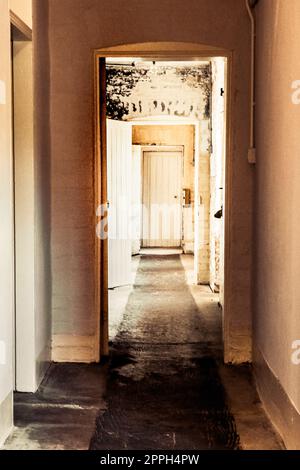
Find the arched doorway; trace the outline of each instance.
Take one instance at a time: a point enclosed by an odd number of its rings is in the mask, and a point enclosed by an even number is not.
[[[104,122],[106,118],[105,73],[105,62],[107,58],[112,57],[128,58],[135,57],[154,60],[180,60],[193,61],[207,58],[222,57],[226,59],[226,136],[225,181],[224,212],[224,287],[222,288],[221,299],[223,310],[223,324],[224,360],[231,362],[235,359],[231,355],[230,310],[228,299],[232,299],[231,285],[229,281],[229,274],[232,268],[230,265],[231,261],[229,254],[231,226],[233,222],[230,213],[230,201],[232,196],[230,192],[231,163],[231,140],[230,136],[232,130],[230,110],[230,103],[231,63],[232,57],[229,51],[203,45],[184,43],[145,43],[117,46],[95,51],[95,202],[98,209],[96,216],[96,223],[99,224],[99,219],[105,215],[105,207],[107,201],[106,140],[106,132]],[[95,297],[95,311],[99,321],[99,345],[100,355],[108,355],[108,247],[107,240],[102,240],[98,238],[96,243],[95,266],[95,271],[98,282]]]

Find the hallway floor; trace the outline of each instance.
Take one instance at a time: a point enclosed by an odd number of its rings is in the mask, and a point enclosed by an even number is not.
[[[185,280],[185,272],[179,255],[157,256],[141,256],[134,288],[128,302],[123,320],[113,344],[112,357],[108,382],[108,411],[97,421],[97,431],[91,444],[92,449],[155,449],[159,450],[180,449],[211,449],[238,448],[239,442],[234,420],[227,408],[224,391],[213,355],[220,353],[213,350],[216,342],[210,331],[216,330],[209,327],[209,322],[220,322],[220,312],[216,310],[214,301],[208,288],[203,287],[203,293],[211,298],[204,315],[200,315],[197,306]]]
[[[222,381],[221,374],[228,382],[228,372],[220,367],[222,354],[221,343],[221,311],[218,306],[218,297],[206,286],[189,286],[188,281],[193,257],[176,255],[161,256],[143,255],[139,264],[134,288],[130,295],[123,318],[112,346],[107,388],[107,411],[98,418],[96,432],[91,443],[91,449],[108,450],[124,449],[128,450],[237,449],[242,447],[235,420],[228,406],[228,398]],[[260,409],[263,426],[272,442],[272,448],[277,447],[276,437]],[[249,398],[255,403],[257,398],[253,388]],[[248,377],[247,371],[241,369],[241,376]]]
[[[37,394],[15,394],[15,429],[3,449],[58,449],[62,450],[77,449],[121,450],[240,449],[280,449],[283,445],[264,412],[255,389],[250,366],[223,366],[222,359],[221,311],[218,305],[218,297],[206,286],[192,285],[193,256],[178,254],[159,256],[152,254],[133,259],[133,270],[136,274],[133,290],[114,290],[112,300],[119,302],[116,310],[121,309],[111,323],[111,360],[104,365],[64,364],[52,364]]]

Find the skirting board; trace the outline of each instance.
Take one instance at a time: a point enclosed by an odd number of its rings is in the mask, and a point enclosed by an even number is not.
[[[256,383],[259,395],[267,413],[276,429],[277,429],[283,440],[285,445],[288,450],[300,450],[300,415],[288,396],[277,378],[274,374],[260,350],[256,346],[254,349],[254,368]]]
[[[184,242],[183,247],[183,252],[186,254],[194,254],[194,242]]]
[[[225,342],[224,355],[224,362],[228,364],[234,364],[234,365],[252,362],[252,335],[251,330],[238,331],[238,333],[234,332],[231,325],[231,330],[230,335],[227,336],[227,341]],[[226,319],[226,309],[223,317]],[[227,308],[225,303],[225,308],[223,304],[223,310]],[[225,334],[226,332],[226,326],[225,328]]]
[[[93,363],[100,361],[96,351],[96,336],[86,336],[64,335],[54,335],[52,339],[52,361],[55,362]]]
[[[12,431],[13,427],[13,392],[10,392],[8,395],[0,405],[0,449],[3,444],[4,444],[6,440],[9,436]]]

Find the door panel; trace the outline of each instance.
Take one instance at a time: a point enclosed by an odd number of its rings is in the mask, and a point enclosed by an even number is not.
[[[131,197],[132,207],[131,221],[132,225],[132,255],[136,255],[139,254],[141,246],[141,240],[142,222],[141,217],[142,213],[141,209],[142,203],[142,157],[142,153],[141,146],[137,145],[133,145],[132,168],[132,182],[133,180]]]
[[[143,247],[180,247],[182,243],[182,199],[181,195],[182,183],[182,152],[178,151],[162,151],[158,152],[152,151],[145,151],[143,161]]]
[[[109,204],[108,213],[108,284],[109,288],[127,285],[132,283],[131,262],[131,216],[131,181],[132,147],[132,129],[130,123],[108,120],[107,123],[107,166],[108,200]]]

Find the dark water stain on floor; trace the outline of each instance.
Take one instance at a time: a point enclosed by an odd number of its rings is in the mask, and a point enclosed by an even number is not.
[[[226,405],[226,396],[218,372],[218,345],[212,344],[211,335],[205,319],[205,315],[198,308],[185,281],[185,273],[178,254],[170,256],[143,256],[138,271],[134,289],[129,299],[125,314],[118,333],[112,347],[107,392],[107,411],[98,418],[96,431],[91,442],[91,449],[106,450],[173,450],[237,449],[239,445],[234,419]]]

